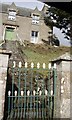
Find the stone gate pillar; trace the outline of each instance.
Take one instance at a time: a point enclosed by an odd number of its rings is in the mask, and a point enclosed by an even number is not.
[[[12,53],[8,53],[4,50],[5,51],[1,50],[0,51],[0,120],[3,118],[4,108],[5,96],[6,84],[7,74],[7,70],[9,57],[11,54]]]

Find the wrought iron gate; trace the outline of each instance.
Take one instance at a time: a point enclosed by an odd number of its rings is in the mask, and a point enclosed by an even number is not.
[[[43,67],[41,68],[39,63],[38,63],[36,68],[32,62],[31,64],[31,68],[26,62],[24,67],[22,67],[21,62],[19,62],[19,66],[17,68],[15,61],[12,63],[14,64],[12,68],[12,82],[10,90],[8,92],[8,115],[7,120],[9,120],[15,118],[16,118],[16,120],[19,118],[19,120],[31,119],[31,120],[36,118],[37,119],[41,118],[41,120],[43,120],[47,118],[49,120],[49,119],[54,117],[55,104],[56,86],[56,76],[57,78],[56,71],[56,65],[53,65],[55,66],[51,68],[51,64],[49,64],[49,68],[47,67],[45,63],[43,63]]]

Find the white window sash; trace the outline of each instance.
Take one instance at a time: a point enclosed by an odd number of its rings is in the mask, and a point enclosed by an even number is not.
[[[8,19],[11,20],[16,20],[16,12],[10,11],[9,14]]]
[[[31,42],[33,43],[37,43],[38,41],[39,32],[37,33],[37,37],[35,36],[36,32],[37,31],[32,31],[34,32],[34,36],[31,36]],[[32,34],[31,33],[31,35],[32,35]]]
[[[39,19],[40,17],[36,15],[33,15],[32,18],[32,23],[35,24],[39,24]]]
[[[39,24],[39,20],[34,20],[33,18],[32,23],[35,24]]]
[[[12,12],[14,11],[8,13],[10,14],[8,15],[12,16],[16,16],[16,12]]]
[[[14,16],[8,16],[8,19],[11,20],[16,20],[16,17]]]

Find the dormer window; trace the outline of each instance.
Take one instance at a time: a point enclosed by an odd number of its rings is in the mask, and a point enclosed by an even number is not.
[[[39,15],[33,14],[32,17],[32,24],[39,24],[39,17],[40,19]]]
[[[15,22],[16,18],[16,11],[9,11],[8,20],[14,20]]]

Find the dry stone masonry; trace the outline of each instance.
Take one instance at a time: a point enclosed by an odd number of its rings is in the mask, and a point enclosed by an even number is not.
[[[3,118],[4,109],[5,95],[6,84],[7,74],[7,70],[8,64],[9,54],[4,52],[4,55],[2,52],[4,51],[0,51],[0,120]]]

